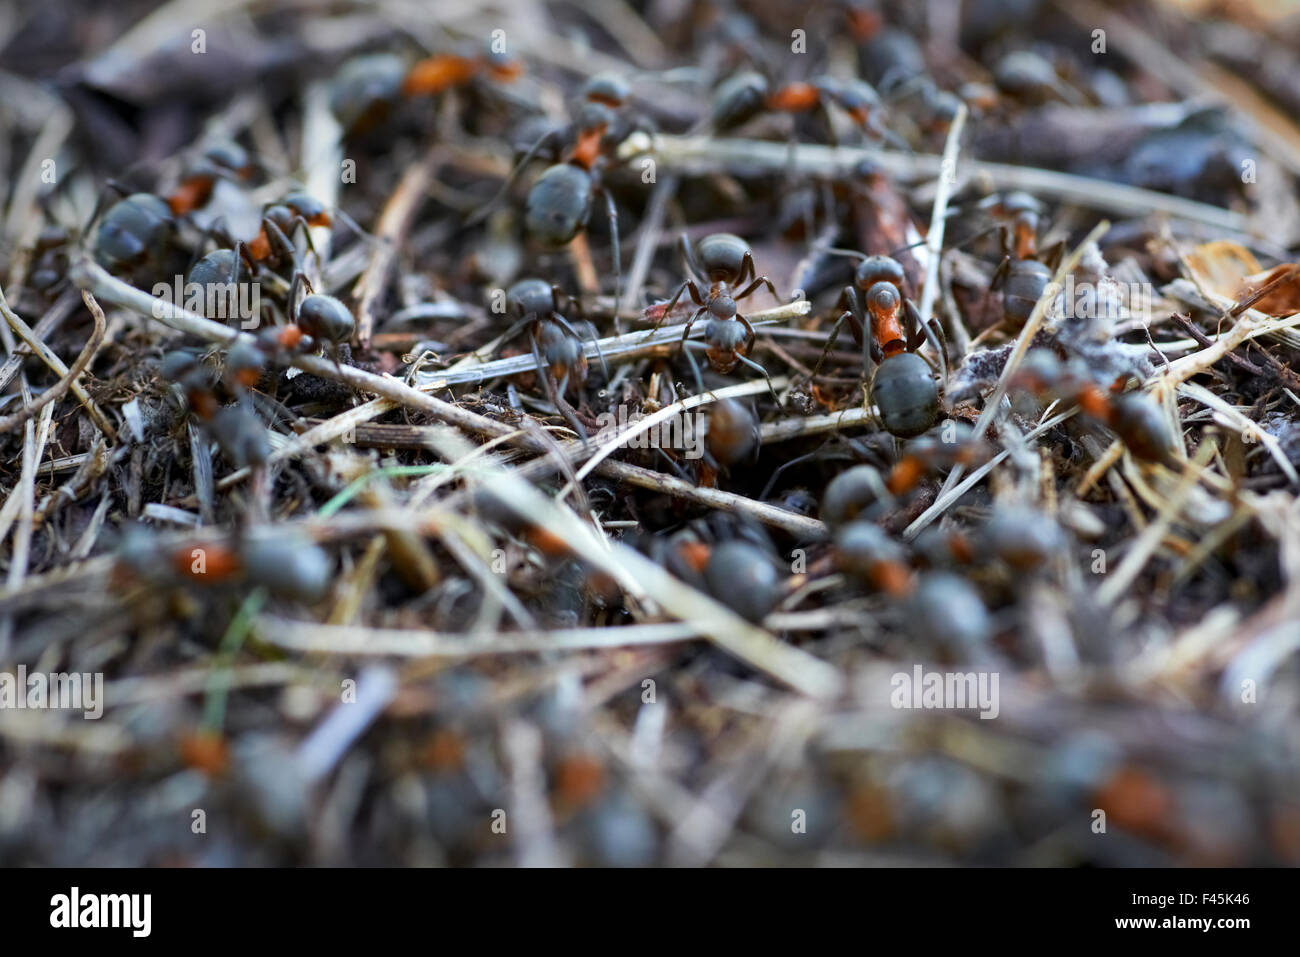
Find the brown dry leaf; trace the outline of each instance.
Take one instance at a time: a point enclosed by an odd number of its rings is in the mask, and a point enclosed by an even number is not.
[[[1199,245],[1185,258],[1200,283],[1206,290],[1227,297],[1237,297],[1243,282],[1248,278],[1261,272],[1262,268],[1251,252],[1239,244],[1228,240],[1218,240]]]
[[[1300,275],[1282,284],[1253,304],[1253,308],[1270,316],[1281,317],[1292,315],[1300,311]],[[1236,294],[1239,300],[1243,300],[1295,267],[1295,263],[1282,263],[1272,269],[1246,277]]]

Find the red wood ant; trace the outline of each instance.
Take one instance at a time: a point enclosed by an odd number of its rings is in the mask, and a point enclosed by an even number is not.
[[[923,433],[933,425],[940,409],[939,384],[933,379],[929,366],[913,351],[928,340],[938,356],[941,379],[947,379],[947,364],[941,328],[936,321],[923,322],[911,300],[903,298],[904,267],[889,256],[868,256],[857,266],[853,286],[845,286],[835,308],[844,310],[836,321],[814,372],[814,378],[836,340],[841,325],[848,319],[856,342],[864,349],[864,367],[877,363],[869,388],[870,399],[878,406],[883,426],[892,434],[906,439]]]
[[[253,174],[254,166],[247,152],[239,144],[232,141],[222,141],[209,146],[199,157],[188,164],[174,189],[167,197],[168,204],[175,215],[180,216],[191,213],[207,204],[218,180],[223,178],[245,180]]]
[[[588,225],[595,193],[604,200],[610,233],[611,251],[615,276],[615,315],[621,298],[621,258],[617,209],[612,195],[604,185],[602,171],[618,145],[635,130],[647,126],[642,119],[631,120],[624,114],[631,93],[625,80],[609,73],[594,77],[583,87],[583,101],[574,122],[565,127],[547,129],[527,150],[506,179],[496,196],[465,221],[467,227],[482,221],[508,191],[519,174],[542,150],[560,144],[559,161],[547,168],[531,186],[525,204],[524,224],[526,233],[547,247],[557,248],[568,244]]]
[[[881,120],[884,107],[874,88],[860,79],[841,80],[827,75],[818,76],[809,81],[794,81],[772,90],[766,77],[756,71],[741,71],[723,82],[714,93],[711,118],[714,130],[721,132],[737,128],[765,111],[793,114],[817,111],[824,117],[831,144],[836,144],[827,104],[833,104],[847,114],[857,128],[872,140],[888,139],[907,149],[907,145],[886,128]]]
[[[1038,396],[1054,396],[1077,405],[1086,416],[1113,429],[1136,459],[1159,463],[1177,469],[1178,463],[1172,452],[1176,441],[1169,429],[1166,418],[1156,403],[1140,391],[1120,392],[1122,379],[1108,391],[1083,373],[1062,362],[1047,349],[1035,349],[1029,353],[1012,378],[1012,385],[1025,389]]]
[[[160,261],[176,230],[176,219],[167,203],[159,197],[149,193],[133,193],[113,204],[104,214],[98,225],[95,243],[95,258],[100,265],[114,274],[134,275],[138,270]],[[92,224],[98,214],[98,208],[91,218]]]
[[[968,436],[956,441],[946,442],[927,436],[910,443],[904,453],[885,475],[871,465],[857,465],[842,472],[829,482],[821,497],[820,517],[830,528],[834,529],[861,518],[875,520],[896,504],[896,496],[902,496],[913,490],[931,471],[961,465],[966,466],[986,460],[990,451],[984,443]]]
[[[316,199],[303,191],[297,190],[291,192],[278,202],[269,204],[264,208],[258,233],[244,245],[249,262],[256,264],[264,263],[274,269],[296,260],[297,251],[291,238],[299,228],[303,231],[309,248],[314,249],[310,234],[310,227],[333,225],[333,218],[328,209]],[[222,246],[237,247],[241,244],[229,235],[223,222],[219,219],[207,230]]]
[[[912,588],[912,577],[905,549],[883,529],[869,521],[857,520],[842,526],[835,535],[834,552],[836,567],[841,571],[856,578],[874,588],[895,597],[907,594]]]
[[[503,343],[522,329],[527,328],[531,348],[538,372],[556,407],[585,442],[587,433],[564,398],[571,378],[580,384],[587,379],[588,365],[581,337],[566,317],[565,312],[581,311],[580,305],[557,286],[537,278],[519,280],[506,291],[506,314],[514,322],[502,337]],[[608,370],[593,329],[591,336],[604,373],[608,377]]]
[[[759,446],[759,429],[757,420],[746,405],[734,399],[722,399],[711,405],[698,484],[703,487],[715,486],[718,473],[752,456]]]
[[[676,305],[683,293],[688,292],[697,308],[685,324],[681,340],[682,348],[692,365],[701,392],[703,387],[698,368],[687,350],[690,330],[698,319],[707,315],[703,347],[710,365],[715,371],[724,374],[731,372],[740,363],[763,374],[775,399],[770,377],[762,366],[747,357],[756,336],[754,328],[746,317],[738,312],[737,303],[764,286],[777,298],[776,288],[767,276],[757,276],[752,251],[748,243],[733,234],[712,234],[698,241],[694,247],[684,233],[680,241],[685,262],[692,276],[683,281],[659,314],[653,329],[658,328]],[[748,281],[748,285],[733,293],[733,287],[742,285]],[[709,284],[706,293],[697,282]]]
[[[1023,327],[1054,276],[1051,265],[1058,261],[1063,251],[1063,246],[1058,244],[1049,250],[1046,263],[1040,260],[1038,234],[1043,207],[1039,201],[1022,190],[991,197],[979,205],[989,210],[1002,222],[1004,256],[993,276],[990,291],[1002,290],[1003,296],[1003,321],[1014,330]]]
[[[352,58],[340,68],[334,79],[330,105],[346,135],[365,134],[384,121],[401,100],[419,96],[437,95],[450,89],[464,87],[482,78],[504,83],[513,82],[522,72],[521,63],[489,50],[476,55],[440,54],[424,58],[409,66],[405,58],[396,54],[368,54]]]

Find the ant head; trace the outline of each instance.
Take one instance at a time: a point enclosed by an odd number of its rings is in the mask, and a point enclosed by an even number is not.
[[[602,133],[614,123],[615,117],[611,108],[603,103],[593,101],[584,103],[577,116],[576,124],[580,134]]]
[[[855,273],[855,282],[860,290],[867,291],[878,282],[887,282],[900,289],[905,279],[904,267],[896,260],[886,256],[875,255],[866,257],[858,266]]]
[[[738,311],[735,301],[729,296],[719,296],[710,300],[708,307],[710,315],[715,319],[723,321],[733,319]]]
[[[718,130],[727,130],[741,125],[756,115],[762,110],[769,91],[768,81],[763,75],[752,71],[744,71],[734,75],[722,83],[715,92],[712,110],[713,125]]]
[[[889,281],[878,281],[870,286],[866,294],[866,304],[873,316],[886,316],[893,315],[901,305],[901,297],[897,288]]]
[[[555,311],[554,291],[550,283],[538,278],[528,278],[516,282],[507,290],[506,301],[507,312],[513,319],[521,319],[531,314],[541,317]]]
[[[323,294],[311,294],[304,298],[299,305],[297,312],[298,325],[306,332],[315,338],[340,343],[350,339],[355,329],[355,320],[349,309],[337,298]]]
[[[286,195],[281,204],[292,212],[301,216],[309,226],[331,226],[331,217],[326,206],[313,196],[301,190],[296,190]]]
[[[601,73],[590,78],[582,89],[582,96],[586,101],[601,104],[611,108],[620,108],[626,104],[630,96],[630,88],[626,79],[614,73]]]
[[[222,140],[214,143],[205,149],[203,154],[204,158],[216,165],[232,172],[243,174],[252,169],[252,163],[248,152],[239,144],[232,140]]]

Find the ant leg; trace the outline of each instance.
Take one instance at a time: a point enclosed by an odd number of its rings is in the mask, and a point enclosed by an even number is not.
[[[851,301],[851,307],[853,308],[855,321],[859,323],[862,330],[863,358],[863,365],[864,375],[868,380],[874,371],[874,365],[883,361],[883,353],[875,338],[874,331],[864,312],[860,299],[855,295]]]
[[[702,295],[692,278],[683,281],[665,307],[659,318],[648,332],[647,337],[658,329],[678,302],[683,292],[689,291],[692,299],[697,306],[703,307],[705,303]]]
[[[756,333],[752,325],[747,318],[737,312],[735,319],[740,322],[747,332],[747,336],[744,351],[747,353],[751,351],[756,337]]]
[[[683,468],[662,448],[655,446],[655,450],[664,458],[678,475],[685,481],[690,481],[689,477]]]
[[[513,337],[526,327],[537,322],[537,318],[535,313],[529,313],[528,315],[512,324],[507,330],[498,337],[498,343],[491,354],[495,357],[509,342]]]
[[[82,230],[82,235],[86,236],[104,211],[107,204],[106,200],[110,191],[117,193],[119,197],[123,198],[130,194],[128,190],[114,179],[107,179],[100,191],[90,217]]]
[[[695,322],[704,314],[706,308],[702,307],[697,310],[686,323],[680,340],[683,348],[685,347],[690,331]]]
[[[833,326],[829,337],[821,355],[816,365],[813,370],[811,378],[815,380],[818,376],[821,368],[825,360],[836,341],[840,330],[845,320],[851,317],[850,311],[843,311]]]
[[[568,378],[566,373],[563,384],[558,387],[543,358],[538,343],[536,325],[530,335],[530,343],[539,376],[550,400],[557,410],[579,436],[585,449],[588,443],[588,437],[585,429],[577,418],[572,408],[564,399],[562,393],[567,388]]]
[[[697,385],[697,394],[703,394],[705,390],[703,384],[701,371],[699,366],[689,347],[708,348],[701,343],[689,342],[683,345],[683,352],[687,359],[690,366]]]
[[[300,226],[308,249],[319,261],[319,255],[314,244],[311,234],[311,226],[303,216],[299,213],[294,215],[293,222],[293,232],[295,236]]]
[[[891,131],[883,122],[879,122],[873,117],[864,122],[863,130],[875,138],[885,141],[907,153],[913,153],[911,146],[897,134]]]
[[[550,319],[581,344],[582,338],[567,320],[560,313],[552,312]],[[594,346],[604,375],[607,381],[609,376],[608,368],[602,352],[599,341],[593,328],[591,335],[591,341]]]
[[[764,276],[756,278],[744,289],[733,296],[734,301],[739,301],[746,298],[765,285],[775,299],[781,300],[774,285],[768,277]]]
[[[908,349],[915,351],[922,341],[928,342],[935,350],[939,364],[941,377],[946,381],[947,375],[947,361],[941,326],[936,319],[931,319],[929,323],[922,320],[910,298],[904,302],[904,313],[907,330]],[[938,333],[934,330],[938,327]]]
[[[268,219],[264,218],[262,222],[262,229],[268,243],[271,253],[273,267],[278,268],[286,259],[296,267],[297,255],[297,249],[280,228],[273,222]]]
[[[769,391],[773,398],[777,403],[778,407],[782,404],[778,394],[776,393],[770,376],[762,366],[747,357],[739,354],[737,357],[741,363],[758,371],[763,375],[768,385]]]
[[[820,116],[826,128],[828,145],[834,150],[838,150],[839,146],[838,139],[835,133],[834,122],[826,102],[825,95],[819,93],[817,104],[815,110]]]
[[[486,218],[509,191],[520,174],[543,147],[560,135],[560,130],[550,130],[545,133],[530,147],[508,175],[497,193],[485,204],[465,220],[463,228],[473,227]]]
[[[684,231],[679,237],[679,244],[683,259],[688,271],[691,275],[703,277],[705,274],[697,259],[696,259],[692,245],[687,234]]]
[[[601,185],[600,191],[604,198],[606,206],[611,240],[611,251],[615,274],[614,317],[617,325],[621,298],[622,284],[621,261],[617,211],[612,194]]]
[[[288,313],[287,317],[290,324],[297,324],[299,304],[298,294],[300,286],[305,286],[311,295],[315,291],[309,278],[296,268],[291,282],[288,301]]]
[[[813,458],[821,452],[832,440],[828,439],[814,451],[797,457],[782,464],[775,469],[759,496],[759,501],[765,501],[781,475],[787,470]]]
[[[1043,251],[1040,261],[1055,273],[1065,255],[1066,248],[1066,244],[1065,240],[1059,240]]]

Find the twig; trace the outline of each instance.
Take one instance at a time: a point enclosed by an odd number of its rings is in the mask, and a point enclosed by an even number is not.
[[[927,237],[928,256],[920,312],[922,322],[928,322],[931,317],[938,290],[939,265],[942,254],[947,208],[953,186],[956,181],[956,166],[960,143],[960,137],[969,111],[963,102],[959,107],[948,132],[932,212],[930,227]]]
[[[0,417],[0,433],[7,432],[38,412],[46,405],[59,399],[71,389],[81,374],[93,359],[103,341],[106,326],[104,314],[91,294],[83,291],[83,298],[94,319],[94,326],[91,337],[69,370],[55,385],[48,389],[37,399],[17,412],[7,416]]]
[[[0,309],[9,325],[43,362],[62,379],[68,377],[69,369],[8,305],[2,288],[0,291]],[[86,409],[92,420],[100,430],[112,440],[116,440],[116,431],[105,415],[80,384],[74,380],[67,386]]]
[[[646,153],[654,156],[661,169],[686,174],[716,172],[719,168],[777,173],[793,167],[809,175],[836,179],[851,175],[855,166],[865,160],[874,163],[887,174],[904,180],[942,175],[943,158],[932,154],[906,154],[870,148],[832,147],[811,144],[716,138],[633,135],[620,150],[620,159],[629,160]],[[1200,223],[1242,236],[1248,231],[1245,217],[1230,210],[1122,184],[1047,170],[973,160],[963,163],[969,172],[987,175],[997,189],[1025,191],[1124,216],[1143,217],[1156,213]]]

